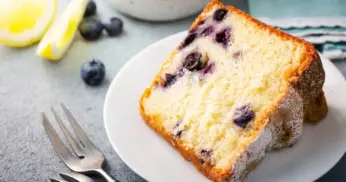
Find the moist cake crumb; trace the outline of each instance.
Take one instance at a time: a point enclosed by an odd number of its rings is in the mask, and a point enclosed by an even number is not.
[[[242,181],[248,172],[248,167],[262,159],[267,151],[292,145],[299,139],[302,131],[304,114],[309,112],[309,116],[321,110],[315,108],[327,108],[326,102],[316,103],[317,98],[325,99],[322,90],[325,77],[322,64],[313,46],[309,43],[261,23],[243,12],[231,6],[225,6],[217,0],[213,0],[205,9],[192,26],[186,37],[163,65],[151,84],[142,95],[140,102],[140,111],[145,122],[179,151],[186,160],[190,161],[206,176],[214,181],[230,181],[235,182]],[[158,81],[160,86],[155,86]]]

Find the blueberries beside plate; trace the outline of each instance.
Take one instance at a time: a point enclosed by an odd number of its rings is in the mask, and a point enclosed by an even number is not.
[[[91,41],[99,39],[102,33],[104,27],[103,23],[99,20],[94,18],[87,18],[89,19],[84,19],[81,23],[79,27],[79,31],[83,38],[87,40]]]
[[[96,4],[93,0],[89,0],[84,15],[84,20],[80,23],[79,27],[79,31],[82,36],[85,40],[91,41],[98,40],[101,36],[104,28],[106,30],[107,34],[109,37],[113,37],[117,36],[122,32],[123,28],[123,22],[120,18],[114,17],[110,18],[110,23],[103,23],[100,19],[95,16],[97,12],[96,13],[97,8]]]
[[[101,84],[105,77],[106,70],[104,65],[101,61],[93,59],[93,60],[85,62],[81,67],[81,76],[84,82],[88,85],[93,86],[97,86]]]
[[[123,28],[123,21],[120,19],[116,17],[112,17],[109,24],[104,24],[105,29],[107,32],[108,36],[112,37],[115,36],[119,35],[122,32]]]

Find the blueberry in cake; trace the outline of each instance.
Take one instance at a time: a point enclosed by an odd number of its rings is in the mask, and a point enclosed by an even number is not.
[[[192,162],[198,170],[213,181],[242,181],[250,170],[262,159],[267,151],[292,145],[301,135],[304,119],[317,121],[323,118],[327,112],[327,107],[322,89],[325,78],[323,67],[318,55],[313,46],[304,40],[294,37],[264,24],[232,6],[225,6],[216,0],[208,4],[204,10],[191,27],[187,36],[162,66],[160,71],[153,80],[149,87],[145,90],[140,100],[140,111],[143,118],[148,125],[180,152],[185,159]]]

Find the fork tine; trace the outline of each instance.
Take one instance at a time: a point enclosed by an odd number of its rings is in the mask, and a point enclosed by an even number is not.
[[[96,148],[93,144],[89,139],[85,133],[70,112],[62,102],[61,105],[61,106],[69,121],[77,136],[78,137],[85,147]]]
[[[54,178],[50,178],[50,181],[53,182],[67,182],[67,181]]]
[[[65,179],[70,181],[74,180],[72,181],[87,182],[93,182],[93,180],[89,177],[83,174],[78,173],[74,172],[70,172],[66,173],[60,172],[62,173],[59,173],[60,176]]]
[[[55,150],[67,166],[67,160],[72,160],[75,158],[66,147],[61,140],[59,136],[56,132],[48,119],[44,113],[45,112],[41,112],[42,120],[43,125],[46,132]]]
[[[70,132],[69,132],[56,112],[52,106],[51,109],[51,110],[56,120],[60,127],[63,132],[64,135],[67,139],[70,146],[74,152],[77,156],[83,156],[84,153],[83,152],[78,144],[72,136]]]

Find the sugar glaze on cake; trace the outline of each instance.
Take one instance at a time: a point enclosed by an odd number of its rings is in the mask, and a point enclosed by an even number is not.
[[[243,179],[251,165],[262,158],[269,149],[280,148],[294,143],[300,136],[302,129],[305,93],[301,93],[292,83],[296,77],[303,75],[306,70],[315,69],[319,75],[315,75],[313,86],[310,92],[316,92],[316,96],[308,96],[314,98],[320,93],[324,80],[324,72],[315,53],[308,61],[318,64],[300,72],[299,68],[305,60],[306,52],[313,50],[309,44],[308,48],[306,43],[297,44],[297,40],[293,41],[291,37],[285,38],[276,34],[273,29],[258,29],[259,22],[249,22],[248,16],[232,7],[225,7],[220,3],[213,0],[206,8],[191,28],[186,38],[173,54],[169,60],[165,62],[152,84],[141,97],[141,113],[146,122],[155,130],[180,151],[185,158],[192,161],[199,170],[215,181],[222,181],[230,179],[236,181]]]

